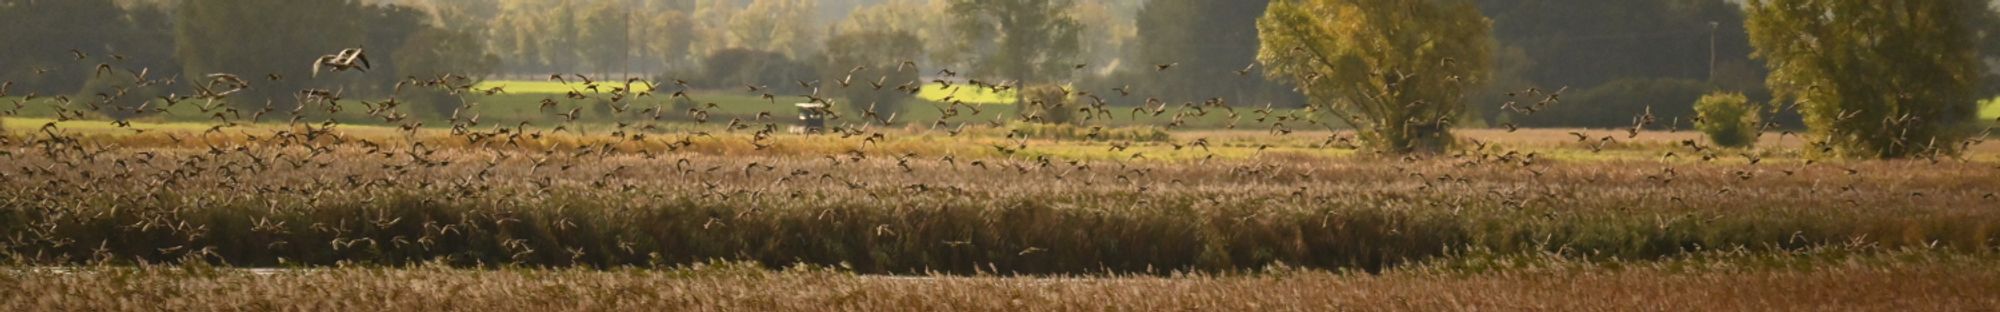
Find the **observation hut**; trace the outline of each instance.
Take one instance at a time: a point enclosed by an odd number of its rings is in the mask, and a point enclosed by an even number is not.
[[[794,105],[798,108],[800,124],[792,129],[794,133],[823,133],[826,128],[826,122],[827,112],[825,104],[817,103],[798,103]]]

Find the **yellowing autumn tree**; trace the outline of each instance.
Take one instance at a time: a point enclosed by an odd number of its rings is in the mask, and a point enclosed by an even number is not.
[[[1453,142],[1449,130],[1464,111],[1464,95],[1484,80],[1490,71],[1492,49],[1491,22],[1468,0],[1282,0],[1273,2],[1257,24],[1261,47],[1258,58],[1273,79],[1288,79],[1309,98],[1309,107],[1332,115],[1353,127],[1364,143],[1377,150],[1398,153],[1442,151]]]
[[[1979,59],[1979,35],[1971,23],[1986,13],[1984,0],[1866,1],[1830,0],[1752,0],[1747,3],[1748,27],[1757,58],[1764,59],[1771,70],[1767,83],[1778,97],[1795,101],[1812,132],[1823,139],[1825,148],[1850,156],[1893,158],[1935,155],[1953,151],[1967,132],[1964,128],[1974,117],[1977,99],[1973,91],[1985,66]]]

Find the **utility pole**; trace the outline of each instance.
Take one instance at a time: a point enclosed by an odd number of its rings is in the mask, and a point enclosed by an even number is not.
[[[624,15],[624,27],[621,31],[625,34],[622,36],[621,59],[621,72],[623,72],[623,80],[629,81],[631,78],[631,57],[633,53],[632,26],[632,15],[635,10],[633,6],[633,2],[627,1],[627,9]]]
[[[1707,75],[1707,80],[1711,83],[1715,82],[1714,78],[1716,70],[1717,56],[1717,35],[1719,28],[1719,22],[1712,21],[1708,24],[1711,26],[1710,47],[1710,60]]]

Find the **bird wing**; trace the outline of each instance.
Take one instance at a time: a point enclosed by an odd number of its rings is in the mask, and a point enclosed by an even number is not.
[[[321,57],[315,61],[312,65],[312,77],[317,77],[325,63],[328,57]]]
[[[354,60],[357,61],[360,65],[359,69],[364,72],[373,67],[372,65],[364,54],[360,50],[356,50],[355,53]]]

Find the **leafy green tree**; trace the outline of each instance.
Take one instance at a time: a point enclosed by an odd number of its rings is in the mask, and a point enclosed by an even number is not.
[[[1269,81],[1255,69],[1238,73],[1257,61],[1258,46],[1257,19],[1263,15],[1270,1],[1151,0],[1137,12],[1138,33],[1135,51],[1140,64],[1178,64],[1172,71],[1138,74],[1146,94],[1174,102],[1199,101],[1211,98],[1222,98],[1241,103],[1260,103],[1277,102],[1281,105],[1300,102],[1297,95],[1289,87]],[[1153,71],[1150,66],[1140,65],[1142,71]]]
[[[1620,127],[1649,108],[1664,122],[1673,120],[1667,115],[1690,116],[1695,98],[1714,89],[1743,90],[1752,99],[1767,97],[1763,82],[1766,72],[1751,55],[1739,0],[1645,0],[1623,1],[1581,0],[1478,1],[1482,11],[1494,20],[1494,38],[1500,45],[1495,71],[1486,87],[1468,97],[1477,113],[1523,126],[1542,127]],[[1562,104],[1532,113],[1499,108],[1504,102],[1525,100],[1505,95],[1538,86],[1550,89],[1569,88]],[[1584,93],[1595,95],[1604,101],[1571,101]],[[1691,90],[1684,89],[1689,82],[1714,86]],[[1671,98],[1649,97],[1670,90]]]
[[[653,22],[641,27],[650,27],[645,37],[639,42],[645,50],[647,55],[656,59],[662,67],[671,68],[678,68],[682,65],[687,63],[690,55],[690,49],[697,35],[694,23],[686,11],[670,10],[653,16]]]
[[[1309,98],[1311,107],[1325,111],[1354,127],[1362,140],[1378,150],[1393,152],[1439,152],[1451,143],[1450,128],[1464,110],[1463,94],[1485,79],[1491,65],[1493,43],[1490,34],[1490,23],[1469,1],[1447,0],[1280,0],[1273,3],[1258,24],[1261,47],[1258,58],[1272,78],[1289,79]]]
[[[501,3],[500,13],[488,23],[490,50],[501,57],[504,67],[511,71],[530,71],[545,70],[547,62],[542,59],[541,42],[542,35],[538,32],[547,28],[541,21],[546,8],[528,0],[508,0]]]
[[[1692,106],[1705,94],[1717,89],[1715,85],[1691,79],[1651,78],[1630,78],[1611,81],[1593,88],[1566,91],[1557,102],[1543,106],[1539,102],[1546,97],[1542,95],[1530,95],[1504,98],[1515,103],[1511,109],[1501,109],[1509,114],[1508,122],[1520,127],[1630,128],[1634,125],[1633,117],[1649,113],[1653,114],[1660,125],[1691,121],[1694,113]],[[1535,109],[1533,113],[1526,113],[1527,109]]]
[[[1112,8],[1101,1],[1084,1],[1076,3],[1068,13],[1081,24],[1079,36],[1079,41],[1088,44],[1081,44],[1077,59],[1087,67],[1081,69],[1086,73],[1102,72],[1103,70],[1138,66],[1128,64],[1124,59],[1130,46],[1134,46],[1137,30],[1134,21],[1126,14],[1111,12]]]
[[[185,68],[191,84],[203,83],[209,73],[234,73],[247,78],[277,75],[287,78],[278,80],[256,79],[250,88],[232,98],[230,103],[239,107],[262,107],[268,100],[279,107],[288,108],[298,103],[289,100],[294,92],[306,87],[330,87],[342,79],[339,75],[323,75],[319,79],[312,78],[310,62],[320,56],[347,48],[360,47],[368,37],[362,30],[360,7],[347,0],[308,0],[286,1],[251,0],[188,0],[180,5],[175,30],[178,46],[177,54]],[[384,53],[383,47],[376,47],[375,53]]]
[[[1795,101],[1812,132],[1822,138],[1823,149],[1851,156],[1890,158],[1924,156],[1955,151],[1974,113],[1977,99],[1973,91],[1984,68],[1977,55],[1982,43],[1968,21],[1983,10],[1965,10],[1971,0],[1896,1],[1788,0],[1752,0],[1747,3],[1749,32],[1758,57],[1766,61],[1771,73],[1767,83],[1778,98]]]
[[[528,9],[536,10],[538,17],[525,27],[531,27],[535,30],[527,32],[529,41],[539,53],[538,60],[543,63],[545,70],[566,73],[576,73],[583,57],[577,36],[581,31],[577,18],[576,2],[572,0],[555,0],[552,5],[559,6],[554,9],[543,7]]]
[[[869,107],[874,107],[876,112],[884,116],[904,110],[903,104],[911,97],[909,93],[901,91],[895,87],[919,80],[919,70],[914,68],[899,68],[903,61],[919,58],[923,52],[923,44],[914,34],[898,31],[857,31],[840,33],[828,39],[820,72],[827,76],[822,84],[839,93],[847,101],[843,104],[853,113],[865,113]]]
[[[782,53],[793,59],[803,59],[815,52],[820,42],[817,36],[823,31],[815,25],[814,13],[817,2],[810,0],[755,0],[742,10],[735,13],[729,20],[728,30],[737,46]]]
[[[366,35],[364,44],[359,47],[370,48],[370,57],[373,68],[364,73],[344,73],[339,77],[348,78],[342,88],[348,97],[384,97],[391,96],[396,82],[404,77],[399,67],[407,62],[396,61],[397,53],[414,34],[433,28],[434,23],[429,13],[414,7],[395,5],[361,5],[357,3],[362,20],[361,29]]]
[[[108,56],[126,38],[120,34],[133,30],[123,11],[111,0],[71,0],[49,1],[0,0],[0,30],[0,42],[8,43],[5,48],[0,48],[0,81],[14,82],[13,91],[18,94],[33,92],[50,93],[66,93],[74,91],[93,75],[95,65],[109,60]],[[70,49],[75,49],[97,58],[78,60],[72,55]],[[126,53],[133,51],[116,51]]]
[[[955,18],[954,28],[966,44],[963,51],[975,52],[972,63],[974,72],[991,77],[1013,80],[1024,86],[1068,77],[1081,50],[1080,39],[1082,24],[1065,11],[1074,6],[1074,0],[951,0],[949,9]]]
[[[1763,74],[1752,59],[1739,5],[1730,0],[1642,0],[1620,1],[1588,0],[1479,0],[1481,11],[1494,20],[1493,36],[1504,45],[1522,49],[1534,65],[1526,74],[1525,79],[1553,87],[1566,86],[1576,89],[1587,89],[1616,80],[1665,78],[1707,80],[1732,88],[1758,88]],[[1711,43],[1715,51],[1716,72],[1711,79]]]
[[[691,83],[704,88],[740,88],[746,85],[755,85],[769,93],[778,94],[805,94],[812,91],[801,87],[797,82],[816,79],[818,75],[817,70],[812,65],[790,59],[782,53],[742,48],[718,50],[703,59],[703,77],[699,79],[692,79]]]
[[[144,114],[134,109],[165,92],[164,83],[141,84],[132,75],[145,71],[147,79],[171,78],[180,71],[172,55],[174,40],[165,30],[172,28],[167,13],[158,5],[138,4],[122,7],[110,0],[40,1],[0,1],[0,29],[18,29],[23,31],[0,32],[0,42],[33,43],[13,45],[0,50],[0,80],[15,83],[7,88],[10,94],[67,94],[75,101],[109,117],[123,119]],[[99,72],[99,64],[109,66],[109,71]]]
[[[108,75],[91,77],[72,98],[85,102],[85,106],[113,120],[122,120],[154,114],[159,107],[147,105],[154,99],[167,93],[167,87],[159,84],[140,85],[129,76],[121,75]]]
[[[621,67],[627,63],[631,45],[630,34],[627,23],[632,16],[620,5],[611,1],[600,1],[586,7],[582,13],[583,21],[577,41],[579,53],[587,64],[601,76],[624,71]]]
[[[855,32],[876,31],[905,32],[915,35],[924,45],[924,52],[922,58],[909,60],[933,66],[952,67],[963,65],[967,52],[959,47],[960,41],[957,33],[950,27],[951,23],[947,0],[890,0],[876,5],[861,7],[836,26],[840,32]]]
[[[494,71],[500,62],[497,56],[487,53],[476,34],[467,31],[438,28],[429,28],[412,35],[401,48],[393,54],[399,76],[433,79],[450,75],[463,78],[453,78],[451,82],[467,85],[474,84]],[[420,89],[416,90],[405,90],[407,98],[439,116],[447,116],[465,103],[462,97],[437,89]]]

